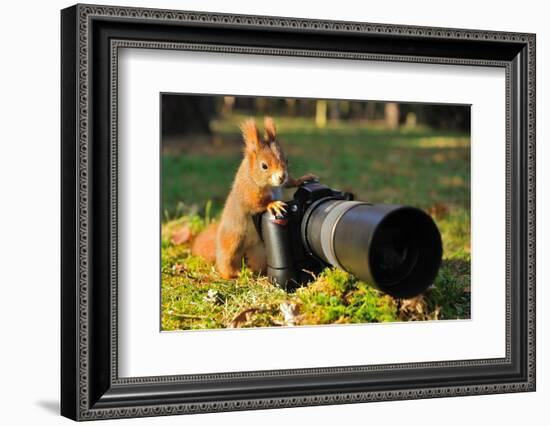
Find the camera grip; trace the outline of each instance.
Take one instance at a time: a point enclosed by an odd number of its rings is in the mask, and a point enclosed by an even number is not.
[[[261,227],[261,232],[266,249],[267,263],[267,274],[272,281],[281,288],[288,291],[293,289],[298,286],[298,282],[293,260],[288,228],[288,218],[286,215],[282,217],[276,217],[268,212],[262,214]]]

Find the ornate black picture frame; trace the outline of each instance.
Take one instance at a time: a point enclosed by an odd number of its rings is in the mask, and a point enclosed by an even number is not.
[[[146,416],[422,398],[527,391],[535,391],[535,34],[530,34],[314,20],[85,5],[76,5],[61,12],[62,86],[62,181],[61,386],[61,414],[75,420]],[[502,67],[506,74],[506,206],[506,339],[505,358],[420,363],[375,365],[174,376],[119,378],[117,363],[117,127],[117,54],[120,47],[191,50],[293,56]]]

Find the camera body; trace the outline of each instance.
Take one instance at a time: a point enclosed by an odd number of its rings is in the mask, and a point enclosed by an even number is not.
[[[337,191],[315,181],[309,181],[301,185],[295,192],[292,200],[288,201],[286,213],[276,216],[267,211],[257,217],[257,228],[265,244],[267,259],[267,274],[276,285],[290,292],[311,280],[328,265],[343,269],[393,297],[410,298],[420,294],[432,284],[438,272],[442,257],[442,245],[440,233],[434,221],[428,214],[417,208],[403,205],[375,204],[355,200],[351,193]]]
[[[311,207],[324,200],[353,200],[353,194],[335,190],[314,181],[303,183],[295,192],[293,199],[287,202],[286,213],[280,216],[274,216],[268,212],[262,213],[261,218],[260,233],[264,241],[267,255],[267,274],[277,285],[288,291],[292,291],[312,279],[314,275],[319,273],[330,264],[319,257],[310,249],[307,239],[302,238],[303,232],[302,228],[308,211],[312,211]]]

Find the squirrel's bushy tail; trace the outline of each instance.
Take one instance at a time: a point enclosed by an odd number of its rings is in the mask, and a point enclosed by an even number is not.
[[[215,263],[216,257],[216,243],[217,237],[218,223],[211,223],[207,228],[197,235],[192,245],[191,249],[191,253],[196,256],[199,256],[212,263]]]

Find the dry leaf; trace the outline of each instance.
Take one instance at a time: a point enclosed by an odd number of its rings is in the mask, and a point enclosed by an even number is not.
[[[181,273],[185,271],[185,266],[181,264],[177,263],[175,263],[172,267],[172,272],[177,274]]]
[[[191,231],[189,227],[187,226],[182,226],[172,235],[171,242],[176,245],[182,244],[188,242],[191,237]]]
[[[237,314],[227,326],[229,328],[238,328],[250,320],[253,314],[258,312],[261,310],[258,308],[249,308]]]
[[[433,217],[437,219],[441,219],[449,214],[449,206],[443,203],[435,203],[429,210],[429,214]]]
[[[296,303],[286,302],[282,302],[279,306],[284,318],[284,324],[288,326],[295,326],[298,322],[297,317],[299,313],[299,308]]]
[[[406,314],[409,316],[415,316],[419,315],[422,316],[426,310],[426,303],[423,296],[420,295],[413,298],[407,299],[402,300],[399,310],[401,314]]]
[[[219,302],[218,291],[213,289],[209,289],[206,296],[204,296],[203,300],[209,303],[215,303]]]

